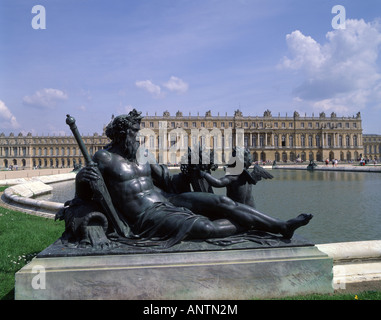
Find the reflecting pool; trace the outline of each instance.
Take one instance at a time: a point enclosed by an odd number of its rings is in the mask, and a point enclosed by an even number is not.
[[[302,236],[315,243],[327,243],[347,241],[381,240],[381,174],[377,173],[357,172],[309,171],[305,170],[278,170],[269,170],[274,177],[273,179],[260,181],[254,188],[254,195],[257,209],[265,214],[285,220],[292,218],[303,212],[310,213],[315,216],[307,226],[298,229],[297,234]],[[53,193],[42,197],[51,201],[62,202],[74,198],[74,182],[64,182],[53,185]],[[224,194],[225,188],[215,189],[215,193]],[[218,177],[224,175],[220,170],[212,174]]]
[[[289,219],[302,212],[312,213],[314,217],[308,225],[299,229],[297,233],[316,243],[328,243],[346,241],[381,240],[381,177],[380,173],[351,172],[311,171],[272,170],[271,172],[274,176],[273,180],[261,181],[254,188],[257,210],[282,219]]]

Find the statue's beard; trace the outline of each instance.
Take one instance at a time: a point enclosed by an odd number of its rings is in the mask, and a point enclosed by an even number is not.
[[[124,146],[124,152],[128,160],[136,160],[136,156],[140,143],[137,141],[127,141]]]

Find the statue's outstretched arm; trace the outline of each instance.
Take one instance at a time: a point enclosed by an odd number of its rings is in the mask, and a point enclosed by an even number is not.
[[[214,177],[210,174],[203,171],[200,172],[200,173],[202,177],[206,179],[206,180],[211,186],[219,188],[224,187],[225,187],[235,180],[238,179],[238,176],[225,176],[221,178],[216,178]]]

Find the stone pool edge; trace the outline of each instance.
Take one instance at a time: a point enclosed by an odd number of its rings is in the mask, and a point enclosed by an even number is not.
[[[63,207],[63,203],[49,201],[36,199],[32,198],[40,195],[51,192],[52,188],[49,184],[67,181],[75,180],[76,174],[75,172],[45,176],[41,176],[29,178],[25,178],[4,180],[0,180],[0,186],[10,186],[5,189],[1,197],[1,200],[5,206],[16,209],[25,213],[37,215],[50,218],[54,218],[56,212]]]

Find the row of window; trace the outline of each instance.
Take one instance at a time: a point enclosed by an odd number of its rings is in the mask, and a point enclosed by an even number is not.
[[[371,138],[369,137],[364,136],[364,142],[381,142],[381,137],[376,138],[376,137]]]
[[[335,123],[331,123],[307,122],[309,123],[300,122],[300,128],[334,128],[357,128],[357,122]],[[187,128],[199,128],[197,127],[206,128],[206,121],[200,121],[198,127],[197,122],[178,122],[170,121],[170,128],[176,128],[176,126]],[[243,122],[243,128],[263,128],[270,123],[266,123],[262,122]],[[233,128],[233,122],[212,122],[212,128]],[[294,128],[294,122],[274,122],[272,128]],[[151,121],[147,122],[142,121],[141,126],[143,128],[155,128],[155,122]],[[161,122],[159,122],[159,129],[161,126]]]
[[[42,159],[33,159],[32,162],[33,167],[39,166],[40,167],[49,167],[53,168],[66,167],[70,167],[76,165],[82,166],[82,160],[80,157],[78,160],[69,158],[67,159],[55,159],[55,161],[52,159]]]
[[[74,164],[82,165],[82,158],[73,159],[75,158],[63,158],[61,159],[32,159],[32,163],[33,167],[39,166],[40,167],[50,167],[54,168],[65,167],[70,167],[76,165]],[[275,152],[274,159],[269,159],[269,160],[282,161],[295,161],[299,156],[302,161],[311,160],[323,161],[322,156],[320,152],[315,153],[311,151],[307,154],[306,152],[301,152],[299,155],[291,151],[290,153],[286,152]],[[340,160],[343,161],[357,160],[359,157],[359,153],[355,151],[353,154],[349,151],[345,152],[347,153],[342,152],[338,155]],[[9,165],[18,166],[20,165],[24,167],[26,166],[26,160],[22,158],[21,162],[14,158],[13,161],[8,161],[8,159],[4,159],[3,162],[4,167],[8,167]],[[264,161],[268,160],[267,155],[265,152],[258,153],[253,151],[252,157],[253,161]],[[177,163],[177,157],[176,152],[171,152],[169,156],[168,160],[173,164]],[[162,162],[162,155],[159,154],[157,161]],[[332,160],[335,155],[331,152],[329,156]],[[217,157],[220,155],[216,154],[215,156]]]
[[[11,144],[25,144],[23,145],[30,144],[34,145],[37,144],[71,144],[78,143],[73,139],[37,139],[26,141],[28,140],[11,140],[5,139],[7,140],[0,140],[0,144],[10,145]],[[85,144],[106,144],[107,142],[105,138],[103,137],[104,138],[94,139],[88,139],[84,138],[83,140]]]
[[[262,147],[267,145],[277,147],[286,147],[284,146],[293,147],[294,145],[294,136],[292,135],[281,135],[273,135],[273,143],[269,134],[266,140],[266,136],[262,134],[258,136],[255,133],[251,138],[251,142],[248,135],[244,135],[244,147]],[[333,146],[343,147],[358,146],[358,138],[355,134],[352,139],[349,135],[343,136],[339,134],[337,141],[333,142],[333,135],[327,135],[327,141],[325,141],[325,145],[330,147]],[[305,147],[312,147],[314,146],[321,147],[323,142],[320,135],[315,135],[315,139],[311,134],[307,136],[303,134],[300,137],[300,146]],[[228,136],[225,144],[225,137],[223,136],[217,137],[213,135],[213,146],[219,148],[225,146],[230,147],[232,144],[232,136]],[[181,139],[174,135],[170,135],[169,143],[172,148],[177,142],[183,147],[188,147],[188,136],[184,135]],[[154,149],[155,147],[155,137],[150,135],[148,141],[145,137],[141,137],[141,143],[148,143],[147,148]],[[202,146],[206,144],[206,136],[197,137],[199,136],[192,136],[192,145],[196,145],[199,141]],[[160,149],[162,146],[162,137],[158,136],[157,139],[157,145]],[[315,140],[315,144],[313,144],[314,140]]]
[[[365,154],[380,153],[381,153],[381,144],[379,145],[374,145],[364,146],[364,150]]]
[[[333,138],[331,135],[327,135],[326,145],[330,147],[336,145],[343,148],[344,145],[343,135],[339,135],[336,143],[334,144]],[[306,135],[300,135],[300,146],[304,147],[308,145],[308,147],[312,147],[314,138],[309,134],[307,138]],[[286,135],[282,135],[279,142],[279,135],[274,135],[274,147],[282,146],[282,147],[286,146],[286,142],[287,138]],[[345,145],[346,147],[353,146],[358,146],[358,140],[357,135],[354,134],[352,144],[351,143],[351,139],[349,135],[345,135]],[[317,135],[315,137],[315,146],[321,147],[322,145],[321,136]],[[265,136],[260,134],[259,139],[259,146],[265,146]],[[294,146],[294,136],[289,134],[288,141],[288,146]],[[258,139],[257,139],[256,135],[253,135],[252,140],[251,146],[256,147]],[[249,138],[245,135],[245,147],[249,147]]]
[[[286,152],[281,153],[277,152],[274,155],[274,160],[278,162],[282,161],[284,162],[291,161],[293,162],[297,160],[297,156],[299,156],[301,161],[314,160],[319,161],[323,161],[322,154],[318,151],[315,155],[312,151],[307,154],[306,152],[301,152],[300,154],[296,154],[293,152],[288,153]],[[340,161],[345,161],[358,160],[359,156],[358,152],[354,152],[353,154],[349,151],[345,153],[340,151],[339,158]],[[263,152],[258,155],[257,153],[253,153],[252,157],[253,161],[260,161],[258,160],[264,161],[268,160],[266,153]],[[332,160],[334,158],[334,154],[332,153],[329,155]]]
[[[248,135],[244,135],[244,147],[262,147],[268,145],[272,145],[276,147],[294,146],[294,135],[285,136],[287,135],[274,135],[272,143],[271,136],[267,136],[267,142],[265,134],[257,135],[252,135],[251,143]],[[80,156],[81,154],[79,148],[75,147],[60,147],[40,148],[32,148],[32,156],[43,156],[54,155],[59,156],[72,155],[77,156],[77,150]],[[354,146],[358,146],[358,139],[357,135],[353,135],[352,142],[350,135],[343,136],[339,134],[337,141],[334,143],[332,135],[327,135],[327,140],[324,145],[331,146],[345,147]],[[315,135],[315,139],[311,134],[307,136],[303,134],[300,137],[300,146],[305,147],[322,146],[321,135]],[[13,147],[12,154],[14,156],[27,156],[26,146],[19,149],[18,147]],[[213,139],[213,146],[217,147],[221,147],[225,145],[225,137],[223,136],[219,139],[214,136]],[[10,155],[8,146],[0,149],[0,156],[4,156],[6,157]],[[170,147],[174,146],[178,140],[175,135],[170,135]],[[153,136],[149,136],[149,148],[155,148],[155,141]],[[188,145],[188,137],[184,135],[182,145],[183,147]],[[163,146],[160,135],[157,140],[157,145],[160,149]],[[227,146],[232,146],[232,137],[230,136],[226,141]],[[198,143],[198,137],[192,136],[192,144],[194,145]],[[201,136],[199,141],[202,145],[206,145],[205,137]],[[91,154],[99,148],[89,147],[89,153]],[[369,146],[369,153],[373,153],[371,151],[372,146]],[[141,143],[145,143],[145,137],[141,142]]]
[[[49,149],[49,155],[52,156],[54,155],[59,156],[59,155],[63,156],[67,155],[71,155],[71,151],[72,153],[72,155],[76,156],[77,154],[77,147],[66,147],[68,148],[62,147],[61,148],[57,147],[55,149],[55,155],[54,152],[54,148],[52,147],[50,148]],[[42,155],[47,156],[48,154],[48,148],[43,148],[43,150],[40,146],[38,149],[34,148],[32,148],[32,156],[36,156],[36,155],[40,156]],[[81,151],[79,149],[78,151],[79,155],[81,155]],[[92,148],[93,150],[92,146],[90,149],[90,153],[92,153]],[[65,155],[65,151],[66,149],[66,153]]]
[[[52,147],[48,149],[49,148],[44,148],[38,147],[40,148],[32,148],[32,156],[55,156],[69,156],[71,155],[76,156],[78,151],[78,155],[81,156],[81,151],[75,147],[66,147],[68,148],[62,147],[63,148],[56,147],[55,149]],[[27,151],[25,147],[21,148],[19,154],[19,149],[15,146],[12,151],[12,156],[16,157],[19,156],[27,156]],[[6,148],[0,148],[0,156],[2,156],[6,157],[10,156],[9,147],[4,147]],[[95,148],[91,147],[89,149],[89,153],[92,155]]]
[[[67,167],[71,167],[77,164],[78,165],[82,166],[82,158],[74,159],[66,158],[68,159],[33,159],[32,162],[32,166],[35,167],[49,167],[54,168]],[[14,159],[12,161],[8,161],[8,159],[4,159],[3,161],[3,165],[6,169],[10,166],[14,166],[15,167],[20,166],[25,167],[27,163],[25,159],[20,160]],[[0,165],[1,167],[1,162]]]
[[[290,152],[275,152],[269,159],[269,154],[263,151],[259,153],[255,152],[252,153],[252,162],[263,161],[274,161],[279,162],[281,161],[286,162],[290,161],[295,162],[298,158],[303,161],[311,160],[322,161],[324,160],[321,152],[317,152],[315,153],[311,151],[307,153],[307,152],[296,153],[292,151]],[[335,155],[332,151],[329,155],[329,158],[334,160],[335,156],[341,161],[351,161],[359,159],[359,154],[357,151],[353,152],[353,153],[349,151],[345,152],[341,152]],[[168,155],[168,163],[176,164],[180,160],[175,152],[173,152]],[[220,154],[214,154],[216,162],[220,163],[224,162],[224,156]],[[164,157],[160,154],[157,155],[157,160],[159,163],[163,163]]]

